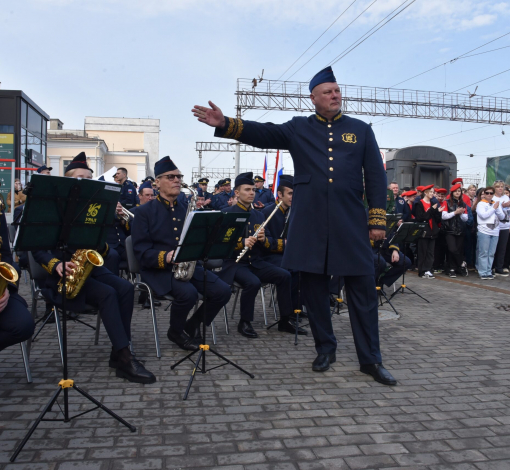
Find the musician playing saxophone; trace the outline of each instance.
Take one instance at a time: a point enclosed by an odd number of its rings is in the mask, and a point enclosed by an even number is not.
[[[159,189],[159,194],[156,198],[137,208],[131,229],[134,253],[140,263],[142,280],[148,284],[157,296],[171,295],[174,299],[170,311],[170,326],[166,336],[183,350],[196,350],[202,342],[200,327],[203,317],[203,306],[186,322],[188,313],[193,309],[198,298],[198,294],[203,292],[204,268],[197,264],[194,270],[193,277],[188,281],[179,280],[174,277],[172,260],[175,251],[181,240],[182,231],[187,212],[187,205],[178,198],[181,191],[182,174],[172,160],[167,156],[155,163],[154,172]],[[231,295],[231,289],[212,272],[208,272],[206,324],[209,325],[221,308],[228,302]]]
[[[251,216],[248,223],[245,236],[240,239],[232,258],[224,261],[223,268],[219,275],[221,279],[230,284],[235,281],[241,285],[243,289],[241,295],[241,317],[238,327],[238,332],[248,338],[257,338],[258,334],[251,324],[254,318],[254,304],[262,283],[271,283],[276,285],[279,310],[281,319],[278,325],[278,330],[295,334],[295,325],[291,322],[290,317],[293,312],[291,297],[291,275],[288,271],[269,263],[263,259],[264,252],[277,251],[283,252],[283,245],[273,239],[267,227],[259,231],[256,238],[254,234],[266,218],[260,211],[251,209],[251,205],[255,197],[255,186],[252,172],[240,174],[236,177],[234,191],[238,201],[236,205],[226,209],[225,212],[250,212]],[[251,248],[237,263],[236,260],[240,253],[246,247]],[[303,328],[299,328],[298,333],[303,335],[308,333]]]
[[[134,286],[126,280],[120,278],[103,266],[94,267],[75,299],[66,301],[66,306],[75,312],[82,310],[88,305],[98,309],[104,326],[112,344],[112,349],[109,361],[109,366],[116,369],[116,375],[131,382],[142,383],[154,383],[156,379],[130,351],[129,346],[131,338],[131,321],[134,303]],[[58,283],[63,273],[63,253],[57,249],[51,252],[43,251],[32,252],[35,259],[50,275],[43,290],[44,296],[57,306],[61,305],[62,298],[58,291]],[[85,153],[81,152],[68,166],[65,176],[76,178],[92,179],[92,170],[88,167]],[[66,262],[65,267],[67,275],[71,274],[77,266],[71,262]],[[104,257],[108,254],[108,244],[97,251]]]

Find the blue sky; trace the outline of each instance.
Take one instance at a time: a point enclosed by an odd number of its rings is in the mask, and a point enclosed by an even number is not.
[[[0,59],[0,80],[2,89],[22,89],[53,117],[61,119],[67,128],[82,128],[84,116],[149,117],[161,119],[160,157],[169,154],[187,176],[198,163],[195,141],[214,141],[212,130],[196,122],[190,111],[194,104],[205,104],[210,98],[228,115],[234,115],[236,79],[256,77],[264,69],[264,78],[277,79],[354,0],[252,0],[248,2],[229,0],[88,0],[3,0],[0,40],[4,46]],[[510,31],[510,3],[495,1],[456,0],[417,0],[407,9],[334,66],[338,83],[387,87],[449,60]],[[378,124],[380,117],[360,116],[364,120],[372,123],[380,147],[403,147],[421,142],[448,149],[457,155],[460,173],[484,173],[486,157],[510,154],[510,130],[496,125],[476,129],[480,124],[412,119],[388,119]],[[371,4],[370,8],[320,53],[293,76],[292,80],[305,81],[404,1],[402,0],[357,0],[348,10],[283,78],[287,78]],[[402,88],[436,91],[453,91],[510,68],[510,47],[449,64],[402,84]],[[488,95],[506,90],[500,97],[510,97],[510,71],[479,84],[477,95]],[[204,153],[204,166],[233,167],[233,154]],[[241,155],[241,167],[262,168],[263,154]],[[290,112],[272,112],[263,118],[279,124],[293,117]],[[481,52],[510,45],[509,35],[477,51]],[[264,111],[248,111],[246,119],[257,119]]]

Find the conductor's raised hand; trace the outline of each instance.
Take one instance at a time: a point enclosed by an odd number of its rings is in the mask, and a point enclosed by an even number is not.
[[[218,127],[222,128],[225,124],[225,119],[223,114],[220,108],[210,101],[208,103],[210,107],[195,105],[192,111],[193,115],[201,122],[206,124],[212,127]]]

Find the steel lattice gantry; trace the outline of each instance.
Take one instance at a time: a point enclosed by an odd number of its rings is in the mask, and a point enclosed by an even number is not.
[[[346,114],[429,119],[470,122],[505,125],[510,124],[510,99],[506,98],[486,96],[471,96],[467,94],[372,87],[345,85],[339,85],[343,97],[342,110]],[[237,110],[259,109],[264,110],[276,110],[306,112],[314,112],[314,107],[309,97],[308,82],[264,80],[253,88],[251,79],[238,79],[236,96],[237,96]]]

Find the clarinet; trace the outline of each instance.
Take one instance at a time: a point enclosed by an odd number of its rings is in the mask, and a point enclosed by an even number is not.
[[[279,202],[273,211],[260,227],[256,230],[253,236],[256,237],[259,233],[267,224],[276,212],[280,207],[282,203],[283,202]],[[246,253],[249,249],[250,248],[246,246],[239,255],[236,260],[237,264]]]

